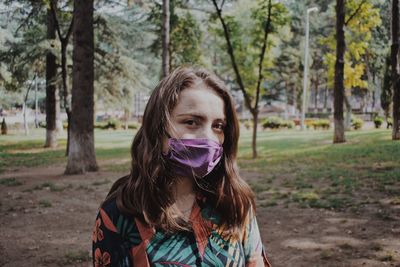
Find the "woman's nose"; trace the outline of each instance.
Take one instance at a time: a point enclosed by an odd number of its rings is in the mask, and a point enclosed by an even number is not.
[[[203,127],[200,135],[199,138],[203,138],[211,140],[218,142],[220,142],[219,138],[215,132],[213,131],[212,126],[213,125],[208,125],[205,127]]]

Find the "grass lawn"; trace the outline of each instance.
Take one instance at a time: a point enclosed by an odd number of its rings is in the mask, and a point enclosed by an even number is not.
[[[260,132],[258,136],[258,150],[259,156],[256,160],[251,159],[251,132],[243,132],[240,140],[239,157],[239,165],[244,175],[256,173],[256,178],[249,181],[258,198],[258,203],[263,206],[271,206],[280,203],[290,204],[295,203],[305,207],[332,208],[336,209],[351,208],[356,210],[361,204],[377,202],[381,197],[387,197],[395,201],[400,201],[400,142],[391,142],[391,132],[387,130],[370,130],[346,132],[347,143],[332,145],[332,131],[270,131]],[[66,160],[64,156],[66,140],[65,133],[59,138],[59,149],[43,149],[45,130],[33,130],[30,136],[14,135],[0,136],[0,173],[17,169],[23,167],[31,167],[58,164],[65,164]],[[96,130],[95,134],[96,152],[101,168],[110,171],[125,171],[129,169],[130,146],[134,132],[130,131]],[[10,181],[0,181],[6,183]]]

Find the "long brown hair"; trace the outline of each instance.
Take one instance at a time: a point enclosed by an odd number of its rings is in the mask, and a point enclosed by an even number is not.
[[[116,199],[117,206],[121,212],[133,215],[145,221],[154,227],[169,231],[183,230],[188,229],[188,224],[181,219],[176,217],[171,208],[175,201],[172,190],[177,178],[169,173],[166,162],[163,157],[163,140],[168,135],[167,131],[170,120],[171,113],[177,102],[181,91],[195,85],[200,82],[216,92],[223,100],[225,104],[225,113],[227,124],[225,130],[225,139],[223,145],[224,152],[223,161],[218,168],[209,174],[206,178],[196,182],[198,186],[195,190],[206,197],[220,217],[220,223],[227,229],[235,230],[243,226],[250,208],[255,207],[253,194],[250,188],[240,177],[236,163],[239,134],[239,125],[232,99],[223,82],[214,75],[204,70],[182,67],[177,69],[160,81],[152,93],[144,113],[142,126],[138,131],[133,141],[131,149],[132,162],[130,175],[119,179],[113,186],[106,200]]]

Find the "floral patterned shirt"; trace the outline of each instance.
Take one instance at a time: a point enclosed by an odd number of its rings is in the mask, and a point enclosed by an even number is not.
[[[121,213],[118,209],[115,201],[107,202],[101,207],[97,216],[93,233],[93,265],[97,267],[107,266],[118,267],[130,267],[137,266],[141,267],[158,266],[199,266],[203,267],[210,266],[261,266],[270,267],[261,240],[256,218],[249,214],[245,228],[242,232],[242,236],[236,240],[224,237],[222,229],[218,224],[218,217],[204,200],[196,199],[189,219],[192,225],[193,231],[170,234],[155,230],[134,217]]]

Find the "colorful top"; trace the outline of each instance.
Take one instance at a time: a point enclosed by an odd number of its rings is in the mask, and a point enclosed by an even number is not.
[[[105,266],[120,267],[130,267],[137,266],[141,267],[160,266],[199,266],[203,267],[230,266],[261,266],[270,267],[261,240],[256,218],[249,213],[246,225],[242,231],[242,236],[236,239],[224,237],[222,230],[218,223],[218,217],[204,200],[197,198],[192,209],[189,220],[193,228],[192,232],[185,231],[169,234],[155,230],[132,216],[120,213],[114,201],[107,202],[100,208],[93,232],[93,265],[97,267]]]

